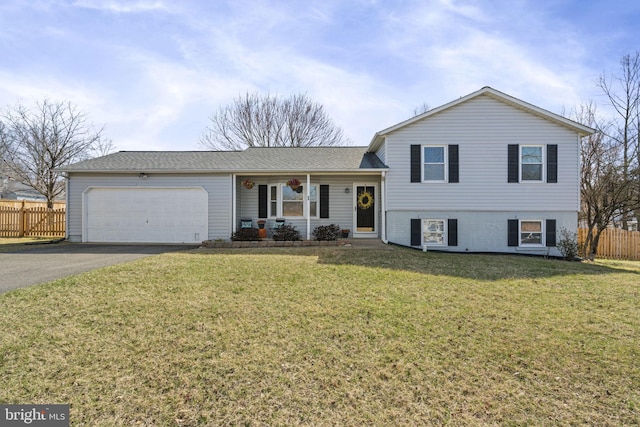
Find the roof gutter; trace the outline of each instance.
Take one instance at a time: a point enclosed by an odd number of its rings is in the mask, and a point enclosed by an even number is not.
[[[100,173],[119,174],[137,174],[142,172],[146,173],[165,174],[241,174],[246,175],[250,174],[255,175],[293,174],[299,173],[300,174],[358,174],[378,174],[387,170],[389,168],[346,169],[341,169],[309,170],[305,169],[285,170],[212,170],[214,169],[198,170],[166,169],[151,169],[143,168],[124,170],[107,170],[93,169],[89,170],[85,169],[81,170],[58,168],[54,171],[69,173],[87,173],[96,174]]]

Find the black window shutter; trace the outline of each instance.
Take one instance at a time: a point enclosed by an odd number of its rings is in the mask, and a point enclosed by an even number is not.
[[[411,219],[411,246],[422,246],[422,235],[421,230],[422,220],[420,219]]]
[[[320,201],[320,218],[329,218],[329,185],[320,185],[320,195],[319,193]]]
[[[456,219],[448,219],[447,229],[448,237],[448,246],[458,246],[458,220]]]
[[[259,218],[268,218],[268,202],[267,198],[268,192],[268,185],[258,185],[259,204],[258,213]]]
[[[555,247],[556,245],[556,220],[554,219],[547,219],[546,222],[545,235],[546,233],[546,246],[549,247]]]
[[[422,182],[421,175],[421,145],[410,145],[410,172],[411,182]]]
[[[519,182],[519,144],[508,144],[508,183],[515,183]]]
[[[508,222],[508,246],[512,247],[517,246],[518,246],[519,240],[518,236],[519,232],[518,229],[519,225],[519,221],[516,219],[509,219]]]
[[[448,147],[449,179],[449,183],[459,183],[459,162],[458,158],[459,146],[457,145],[449,145]]]
[[[547,145],[547,183],[557,183],[557,170],[558,166],[557,151],[557,144]]]

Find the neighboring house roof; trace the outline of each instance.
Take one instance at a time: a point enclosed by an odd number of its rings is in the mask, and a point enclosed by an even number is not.
[[[487,86],[475,92],[411,118],[376,133],[369,145],[369,151],[375,152],[383,142],[386,135],[401,128],[431,116],[480,96],[488,96],[508,104],[576,131],[582,137],[595,133],[594,129],[580,124],[564,117],[528,103]]]
[[[0,199],[19,200],[31,200],[36,201],[47,200],[44,196],[36,190],[29,186],[20,182],[16,181],[9,177],[0,175]]]
[[[237,172],[252,173],[269,172],[352,172],[387,168],[374,153],[367,153],[367,147],[255,147],[240,151],[171,151],[147,152],[123,151],[58,168],[57,170],[65,172],[103,172],[118,173],[141,172],[181,172],[186,173],[209,172]]]

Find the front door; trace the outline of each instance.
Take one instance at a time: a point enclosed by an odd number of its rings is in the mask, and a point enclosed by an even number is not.
[[[354,221],[354,237],[377,237],[377,206],[377,188],[375,184],[354,184],[354,191],[355,216]]]

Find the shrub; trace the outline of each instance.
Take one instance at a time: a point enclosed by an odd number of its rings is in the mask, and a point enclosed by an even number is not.
[[[260,240],[258,233],[258,229],[254,228],[245,228],[237,230],[232,236],[231,239],[234,241],[256,241]]]
[[[295,227],[291,225],[287,225],[285,224],[278,228],[274,229],[272,237],[274,241],[294,241],[301,240],[299,231]]]
[[[321,241],[335,241],[341,235],[341,229],[338,225],[332,224],[331,225],[321,226],[316,227],[313,231],[313,234],[316,240]]]
[[[560,237],[557,243],[557,247],[564,259],[570,261],[576,259],[578,252],[578,244],[576,232],[572,232],[563,227],[559,231]]]

